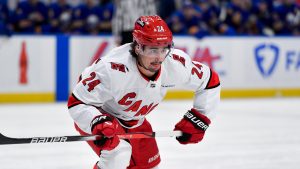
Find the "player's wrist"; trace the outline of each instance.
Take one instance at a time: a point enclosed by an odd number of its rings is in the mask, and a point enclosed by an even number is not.
[[[117,128],[117,123],[114,119],[114,118],[107,115],[99,115],[94,118],[91,123],[91,130],[92,134],[97,135],[104,135],[106,137],[110,138],[114,136],[116,132]]]
[[[112,119],[112,118],[108,116],[104,115],[100,115],[98,116],[97,116],[92,120],[90,124],[91,130],[92,131],[93,131],[95,127],[99,124],[103,124],[105,122],[110,121],[111,123]]]

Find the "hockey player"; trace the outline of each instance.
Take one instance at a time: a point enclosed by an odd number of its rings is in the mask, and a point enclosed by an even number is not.
[[[130,132],[152,132],[152,128],[146,117],[162,100],[168,89],[181,86],[186,87],[195,91],[194,105],[175,126],[174,130],[178,130],[183,132],[182,136],[175,138],[182,144],[198,143],[202,140],[206,129],[211,124],[211,119],[215,114],[215,109],[220,99],[220,83],[217,73],[212,70],[207,66],[199,62],[191,61],[190,56],[180,50],[173,48],[172,34],[164,21],[158,16],[142,16],[136,21],[133,33],[133,42],[116,48],[111,51],[100,60],[96,61],[82,73],[80,79],[68,101],[69,113],[74,120],[76,129],[83,135],[91,134],[98,135],[104,135],[106,139],[88,142],[91,147],[100,158],[93,169],[148,169],[153,168],[157,169],[160,162],[159,152],[155,138],[123,140],[121,140],[115,135]]]

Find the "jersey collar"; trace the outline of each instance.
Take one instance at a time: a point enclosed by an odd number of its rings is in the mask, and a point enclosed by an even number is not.
[[[151,79],[143,74],[138,68],[137,66],[137,68],[141,76],[142,76],[148,83]],[[155,81],[157,81],[159,78],[161,74],[162,65],[159,70],[156,74],[156,76],[154,80]]]

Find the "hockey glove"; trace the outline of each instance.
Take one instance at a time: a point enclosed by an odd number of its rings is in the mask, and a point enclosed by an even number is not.
[[[111,150],[115,148],[119,143],[120,141],[118,137],[118,136],[115,135],[117,130],[118,124],[118,122],[113,118],[109,116],[105,115],[101,115],[94,118],[91,123],[91,130],[93,135],[103,135],[104,137],[103,139],[94,141],[94,145],[95,144],[101,147],[102,147],[103,150]]]
[[[211,122],[206,116],[200,113],[195,109],[192,109],[188,111],[181,120],[181,121],[176,124],[174,130],[178,130],[183,132],[183,135],[175,138],[182,144],[197,143],[201,141],[203,138],[206,130]]]

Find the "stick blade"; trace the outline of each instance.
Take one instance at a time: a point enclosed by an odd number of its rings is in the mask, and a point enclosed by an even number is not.
[[[1,133],[0,134],[0,145],[4,144],[8,144],[9,143],[9,139],[4,135]]]
[[[8,137],[6,136],[1,133],[0,134],[0,145],[15,144],[21,144],[30,143],[31,139],[27,138],[14,138]]]
[[[1,133],[0,134],[0,145],[5,144],[10,144],[11,139],[10,139]]]

